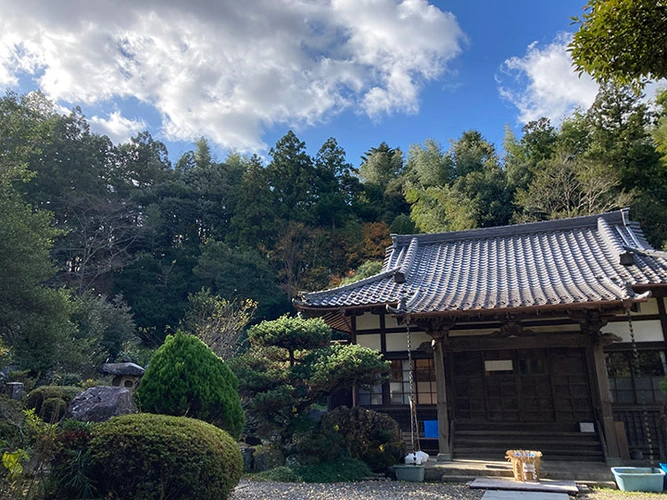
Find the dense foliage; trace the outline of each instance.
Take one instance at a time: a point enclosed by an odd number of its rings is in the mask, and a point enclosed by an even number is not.
[[[255,420],[250,425],[262,437],[278,436],[277,445],[286,446],[291,444],[295,433],[309,428],[309,410],[337,389],[350,388],[354,385],[371,386],[378,383],[389,368],[389,362],[383,360],[379,352],[356,345],[330,345],[331,329],[320,319],[306,319],[299,317],[284,316],[276,320],[263,322],[251,328],[248,337],[251,347],[245,354],[232,362],[232,366],[239,378],[241,395],[246,398],[249,412]]]
[[[667,11],[663,2],[659,0],[589,0],[581,18],[574,18],[579,26],[570,47],[575,65],[579,71],[585,71],[601,82],[613,81],[622,84],[631,84],[640,89],[649,78],[657,80],[667,78]]]
[[[340,407],[323,416],[318,425],[317,433],[322,434],[325,438],[323,442],[333,442],[342,441],[347,455],[363,462],[374,472],[383,472],[390,466],[398,463],[405,453],[405,445],[399,425],[393,418],[386,414],[359,407],[350,408]]]
[[[365,463],[359,460],[347,457],[333,462],[328,462],[292,467],[282,466],[249,476],[249,480],[260,481],[289,482],[324,483],[345,482],[360,481],[368,478],[372,476],[372,472]]]
[[[145,414],[136,414],[116,417],[95,427],[87,446],[90,462],[87,472],[100,497],[130,500],[175,499],[226,499],[241,478],[243,467],[243,460],[237,444],[227,433],[212,425],[192,418]]]
[[[144,375],[136,393],[143,411],[178,416],[186,416],[203,420],[219,427],[238,440],[243,427],[244,417],[238,393],[238,382],[236,377],[222,359],[217,356],[199,338],[180,332],[167,337],[164,343],[155,353]]]
[[[116,361],[142,347],[156,348],[182,324],[226,357],[235,353],[248,325],[274,319],[292,311],[290,300],[301,292],[339,285],[343,279],[375,272],[390,242],[389,233],[448,231],[590,214],[630,206],[632,218],[640,222],[653,246],[662,247],[667,238],[667,100],[663,94],[651,108],[630,89],[604,85],[591,109],[578,111],[556,127],[545,118],[526,124],[520,137],[506,133],[504,154],[477,131],[468,129],[446,146],[434,139],[411,145],[407,153],[385,143],[370,148],[355,166],[349,162],[342,147],[331,137],[312,156],[294,133],[290,131],[271,148],[267,160],[232,153],[223,162],[216,159],[204,138],[172,163],[165,146],[145,132],[120,145],[92,132],[80,109],[62,116],[44,96],[6,94],[0,101],[0,278],[0,338],[9,351],[6,363],[38,383],[92,378],[101,361]],[[594,2],[601,8],[617,1]]]
[[[25,405],[27,409],[34,409],[36,415],[46,422],[51,422],[60,420],[54,415],[54,411],[61,415],[62,405],[67,406],[83,389],[79,387],[65,386],[42,386],[33,390],[28,394]],[[57,403],[60,400],[62,404]]]

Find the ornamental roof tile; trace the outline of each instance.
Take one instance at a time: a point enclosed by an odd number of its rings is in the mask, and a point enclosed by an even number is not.
[[[487,313],[506,309],[579,307],[637,299],[633,287],[667,284],[667,253],[657,251],[650,247],[637,223],[629,221],[627,209],[603,214],[549,221],[435,234],[392,235],[393,244],[387,249],[382,271],[376,275],[351,284],[328,290],[300,294],[294,303],[298,309],[327,311],[400,304],[411,314],[460,313]]]

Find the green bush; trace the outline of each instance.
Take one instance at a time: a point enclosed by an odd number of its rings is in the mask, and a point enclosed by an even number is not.
[[[147,500],[167,498],[174,500],[187,500],[191,499],[212,500],[226,499],[241,477],[243,469],[243,460],[238,445],[226,432],[205,422],[189,418],[147,414],[135,414],[117,417],[95,426],[88,447],[90,458],[89,476],[95,484],[98,496],[123,500]]]
[[[54,377],[54,382],[61,386],[80,386],[82,381],[81,376],[77,373],[64,373]]]
[[[55,397],[53,398],[45,399],[41,407],[41,416],[42,420],[48,423],[57,423],[64,415],[68,405],[63,399]]]
[[[390,466],[398,463],[405,451],[405,444],[402,439],[402,433],[398,424],[395,420],[386,414],[359,407],[352,408],[340,407],[327,414],[320,420],[319,431],[325,436],[334,434],[343,437],[349,456],[364,461],[373,472],[383,472]]]
[[[51,412],[47,416],[44,403],[48,400],[56,398],[62,400],[66,407],[77,395],[83,391],[82,387],[66,386],[41,386],[29,392],[26,402],[26,408],[35,410],[36,415],[46,422],[51,421]],[[51,402],[48,407],[52,410],[55,406],[55,402]]]
[[[294,468],[294,473],[305,482],[310,483],[326,483],[341,482],[360,481],[372,475],[372,473],[368,466],[362,461],[350,457],[334,462],[326,462],[318,464],[300,466]]]
[[[300,466],[292,468],[286,466],[282,466],[269,470],[258,473],[247,475],[248,479],[258,481],[323,483],[344,482],[359,481],[372,476],[372,472],[366,464],[359,460],[347,457],[333,462],[326,462],[317,464]]]
[[[223,429],[236,439],[240,437],[244,419],[238,392],[238,380],[227,365],[196,337],[178,331],[175,335],[168,336],[164,343],[155,353],[144,375],[136,393],[142,411],[177,416],[187,416],[206,421]]]

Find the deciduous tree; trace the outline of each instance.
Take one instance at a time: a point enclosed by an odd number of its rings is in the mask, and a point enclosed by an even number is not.
[[[642,88],[648,79],[659,79],[667,77],[667,6],[660,0],[589,0],[582,16],[573,18],[579,27],[569,47],[576,68],[580,73],[587,72],[599,82],[613,82],[623,85],[632,85],[637,89]]]

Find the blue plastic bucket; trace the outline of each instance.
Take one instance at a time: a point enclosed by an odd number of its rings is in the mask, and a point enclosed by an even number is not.
[[[438,438],[438,420],[424,420],[424,438]]]

